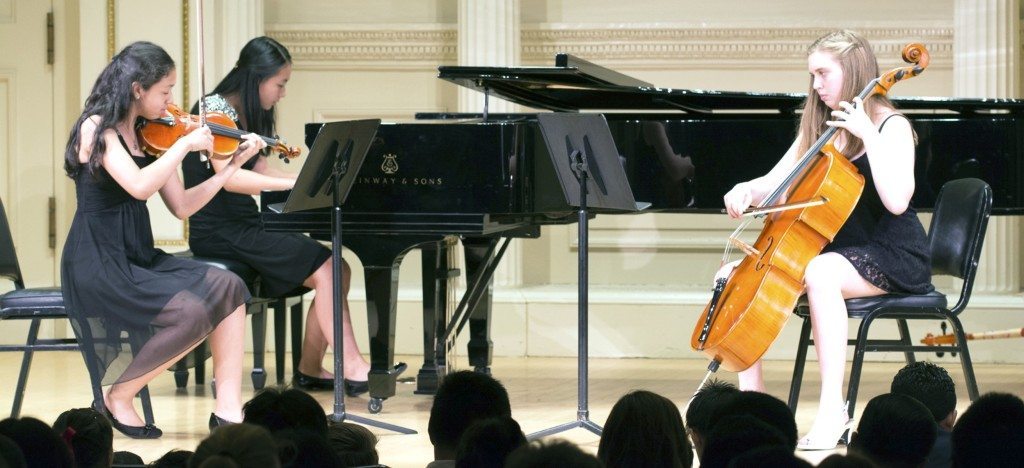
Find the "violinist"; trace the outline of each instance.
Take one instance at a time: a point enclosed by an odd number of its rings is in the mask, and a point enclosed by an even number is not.
[[[808,49],[807,59],[810,85],[796,139],[785,155],[767,175],[735,185],[723,198],[730,217],[739,218],[745,209],[760,202],[780,184],[796,162],[829,127],[839,128],[834,146],[850,160],[864,178],[863,192],[852,213],[830,244],[806,266],[804,282],[822,380],[818,412],[810,431],[798,443],[799,450],[832,450],[849,425],[849,418],[842,392],[846,360],[848,320],[844,299],[873,296],[894,292],[921,294],[931,291],[929,250],[925,230],[910,202],[915,188],[914,173],[915,137],[908,119],[897,111],[885,95],[874,95],[862,102],[856,95],[873,79],[879,76],[877,61],[867,40],[852,31],[836,31],[817,39]],[[760,360],[739,375],[741,390],[765,391],[761,366]],[[728,264],[719,271],[719,277],[728,276],[736,264]]]
[[[328,345],[333,346],[333,276],[330,250],[311,238],[300,234],[267,232],[262,226],[257,205],[252,197],[264,190],[287,190],[293,187],[297,175],[271,167],[266,158],[257,158],[250,161],[227,181],[211,202],[193,216],[189,224],[189,245],[194,254],[245,262],[260,273],[264,296],[280,297],[303,287],[314,289],[316,294],[310,308],[299,368],[294,370],[294,385],[307,390],[333,389],[333,375],[322,367],[322,362]],[[289,50],[270,37],[258,37],[249,41],[242,49],[236,65],[204,100],[209,111],[223,112],[235,120],[240,129],[266,136],[275,134],[275,104],[285,96],[292,69]],[[347,300],[350,272],[348,265],[344,262],[343,307],[343,325],[344,341],[343,361],[346,394],[354,396],[368,391],[367,377],[370,366],[360,353],[352,328]],[[186,187],[197,186],[225,171],[228,162],[215,160],[202,161],[198,153],[190,153],[183,164]]]
[[[62,288],[67,312],[100,319],[77,322],[89,327],[100,362],[101,383],[109,388],[103,394],[103,411],[115,429],[129,437],[147,439],[161,437],[161,429],[143,423],[133,406],[133,397],[151,380],[209,336],[212,346],[217,392],[216,407],[210,418],[210,428],[242,419],[241,384],[245,305],[250,295],[241,279],[230,272],[171,256],[155,248],[146,200],[157,191],[174,216],[184,219],[202,207],[265,143],[254,135],[246,135],[241,150],[225,161],[223,173],[186,190],[177,174],[178,165],[189,151],[209,150],[214,145],[210,130],[204,126],[182,136],[159,159],[142,154],[136,130],[142,120],[160,118],[167,110],[176,80],[175,63],[161,47],[148,42],[137,42],[124,47],[100,73],[69,136],[65,152],[65,171],[76,182],[77,208],[61,261]],[[143,342],[135,354],[122,352],[120,336],[124,329]]]

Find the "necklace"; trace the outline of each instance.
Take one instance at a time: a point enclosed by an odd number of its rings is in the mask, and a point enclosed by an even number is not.
[[[131,128],[128,126],[124,126],[118,129],[119,133],[121,134],[122,138],[129,147],[133,154],[133,155],[137,155],[140,151],[138,143],[138,139],[134,132],[128,131],[127,132],[126,128]]]

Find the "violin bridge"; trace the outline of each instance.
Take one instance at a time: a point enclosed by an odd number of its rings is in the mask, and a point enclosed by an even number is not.
[[[761,252],[754,247],[734,237],[730,237],[729,240],[734,246],[741,250],[747,255],[755,258],[761,256]]]

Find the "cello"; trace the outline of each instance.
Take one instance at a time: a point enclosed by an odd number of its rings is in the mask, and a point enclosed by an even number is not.
[[[723,259],[725,265],[733,244],[746,254],[729,277],[716,280],[711,300],[702,313],[691,336],[691,347],[711,358],[705,380],[721,366],[730,371],[743,371],[760,359],[784,326],[804,289],[803,279],[806,266],[830,242],[852,213],[864,188],[864,179],[847,157],[834,148],[837,127],[830,127],[803,155],[784,179],[757,207],[746,210],[743,216],[749,216],[730,236]],[[929,64],[929,55],[923,44],[913,43],[903,48],[902,59],[911,65],[890,70],[868,83],[858,96],[864,100],[876,95],[885,96],[896,82],[919,75]],[[754,245],[745,245],[737,236],[754,218],[765,218],[764,225]]]

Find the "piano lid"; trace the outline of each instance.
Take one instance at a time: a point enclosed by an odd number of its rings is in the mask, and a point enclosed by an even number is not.
[[[674,110],[700,114],[729,110],[755,111],[759,109],[794,114],[801,106],[807,94],[769,93],[757,93],[661,88],[568,54],[556,54],[555,67],[510,67],[442,66],[438,68],[440,78],[471,89],[492,94],[512,102],[533,108],[558,111],[601,110]],[[892,99],[901,110],[943,110],[958,113],[1009,112],[1016,114],[1024,112],[1024,101],[1005,99],[984,99],[912,97]]]

